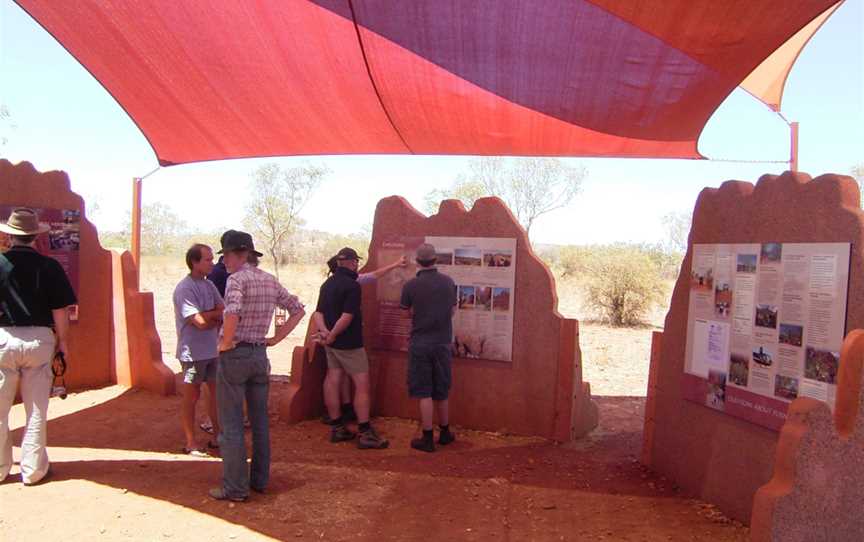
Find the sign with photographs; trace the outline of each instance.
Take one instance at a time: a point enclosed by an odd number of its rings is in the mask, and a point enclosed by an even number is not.
[[[824,401],[833,409],[840,350],[845,334],[845,329],[851,244],[847,243],[800,244],[796,243],[730,244],[694,245],[691,266],[685,362],[684,395],[688,399],[778,431],[785,421],[788,404],[797,397],[804,396]]]
[[[76,210],[45,208],[34,208],[41,223],[50,225],[49,233],[38,235],[36,242],[36,250],[42,254],[53,258],[59,262],[68,276],[73,289],[78,297],[80,263],[79,258],[80,232],[80,211]],[[5,223],[13,210],[22,205],[0,205],[0,221]],[[5,252],[10,247],[10,238],[0,231],[0,252]],[[72,306],[70,310],[70,320],[77,321],[77,306]]]
[[[453,320],[455,357],[510,362],[512,358],[512,348],[516,254],[516,238],[430,237],[421,238],[406,238],[384,243],[378,253],[378,261],[380,265],[395,261],[404,255],[409,262],[408,267],[395,269],[380,279],[377,286],[379,313],[377,336],[377,346],[384,349],[407,350],[411,324],[410,314],[399,307],[402,286],[416,275],[417,267],[414,263],[414,252],[421,243],[431,243],[437,250],[437,270],[450,276],[457,285],[457,310]]]

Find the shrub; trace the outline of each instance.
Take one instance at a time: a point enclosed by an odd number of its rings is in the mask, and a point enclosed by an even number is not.
[[[647,253],[638,247],[622,245],[613,245],[602,247],[593,247],[582,251],[583,260],[581,265],[587,303],[600,317],[616,326],[632,325],[641,323],[651,308],[662,299],[665,292],[665,286],[657,265]]]

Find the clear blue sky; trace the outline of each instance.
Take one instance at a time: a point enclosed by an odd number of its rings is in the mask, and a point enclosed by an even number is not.
[[[112,98],[69,54],[10,0],[0,0],[0,102],[12,112],[12,124],[0,127],[8,142],[0,148],[0,156],[15,162],[28,159],[40,170],[63,169],[71,176],[73,187],[89,201],[98,201],[101,211],[92,218],[101,229],[121,229],[131,204],[131,179],[155,169],[156,159],[146,140]],[[594,159],[566,159],[586,166],[589,172],[582,194],[567,208],[545,216],[536,223],[532,238],[541,243],[584,243],[622,241],[656,241],[662,237],[661,217],[668,212],[690,211],[700,190],[733,179],[755,182],[761,174],[783,172],[784,164],[746,164],[703,161]],[[800,169],[814,176],[830,172],[847,174],[853,165],[864,162],[864,0],[847,0],[804,49],[787,83],[783,107],[786,117],[801,122]],[[432,188],[448,186],[466,165],[467,157],[396,156],[289,158],[275,160],[287,166],[308,160],[327,165],[333,173],[303,214],[309,227],[341,233],[355,232],[371,223],[375,204],[380,198],[399,193],[421,209],[424,195]],[[248,176],[263,160],[235,160],[164,168],[145,181],[144,202],[165,201],[190,223],[214,229],[240,225]],[[743,91],[735,91],[717,111],[700,137],[699,150],[708,157],[756,160],[788,160],[789,128],[769,109]]]

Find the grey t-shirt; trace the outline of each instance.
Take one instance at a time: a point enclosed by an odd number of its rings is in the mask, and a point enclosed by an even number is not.
[[[457,302],[456,295],[456,285],[450,277],[438,272],[435,268],[419,270],[416,277],[407,282],[403,287],[400,304],[404,309],[413,309],[412,316],[411,345],[442,345],[449,344],[453,341],[452,320],[452,311]]]
[[[224,303],[215,285],[209,279],[195,279],[188,275],[176,285],[173,297],[175,316],[175,325],[178,339],[176,353],[177,359],[184,362],[211,359],[217,357],[218,327],[205,330],[199,329],[186,319],[193,315],[214,309],[216,306]]]

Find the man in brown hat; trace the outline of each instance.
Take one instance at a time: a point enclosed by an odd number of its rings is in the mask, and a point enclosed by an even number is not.
[[[222,253],[229,276],[226,284],[222,336],[218,344],[219,356],[217,379],[218,418],[222,429],[219,441],[223,464],[223,478],[221,487],[210,490],[210,496],[219,500],[246,501],[250,490],[264,493],[269,480],[270,450],[268,407],[270,363],[267,357],[266,348],[277,344],[297,326],[305,314],[303,305],[280,284],[274,276],[248,263],[250,254],[260,257],[261,253],[255,250],[252,238],[248,233],[236,231],[222,239]],[[243,402],[247,404],[252,433],[252,462],[248,466],[243,427]],[[277,328],[273,337],[266,337],[276,306],[287,310],[289,316],[285,324]]]
[[[11,248],[0,256],[0,482],[8,476],[12,465],[12,441],[9,434],[8,415],[20,381],[22,399],[27,413],[26,428],[22,439],[20,469],[24,485],[35,485],[49,473],[49,462],[47,451],[47,412],[53,379],[52,362],[56,352],[67,353],[67,332],[68,324],[67,307],[76,303],[76,298],[64,270],[56,260],[39,254],[34,247],[37,236],[49,230],[48,226],[39,223],[36,213],[31,209],[22,207],[14,209],[6,224],[0,223],[0,231],[11,237]]]

